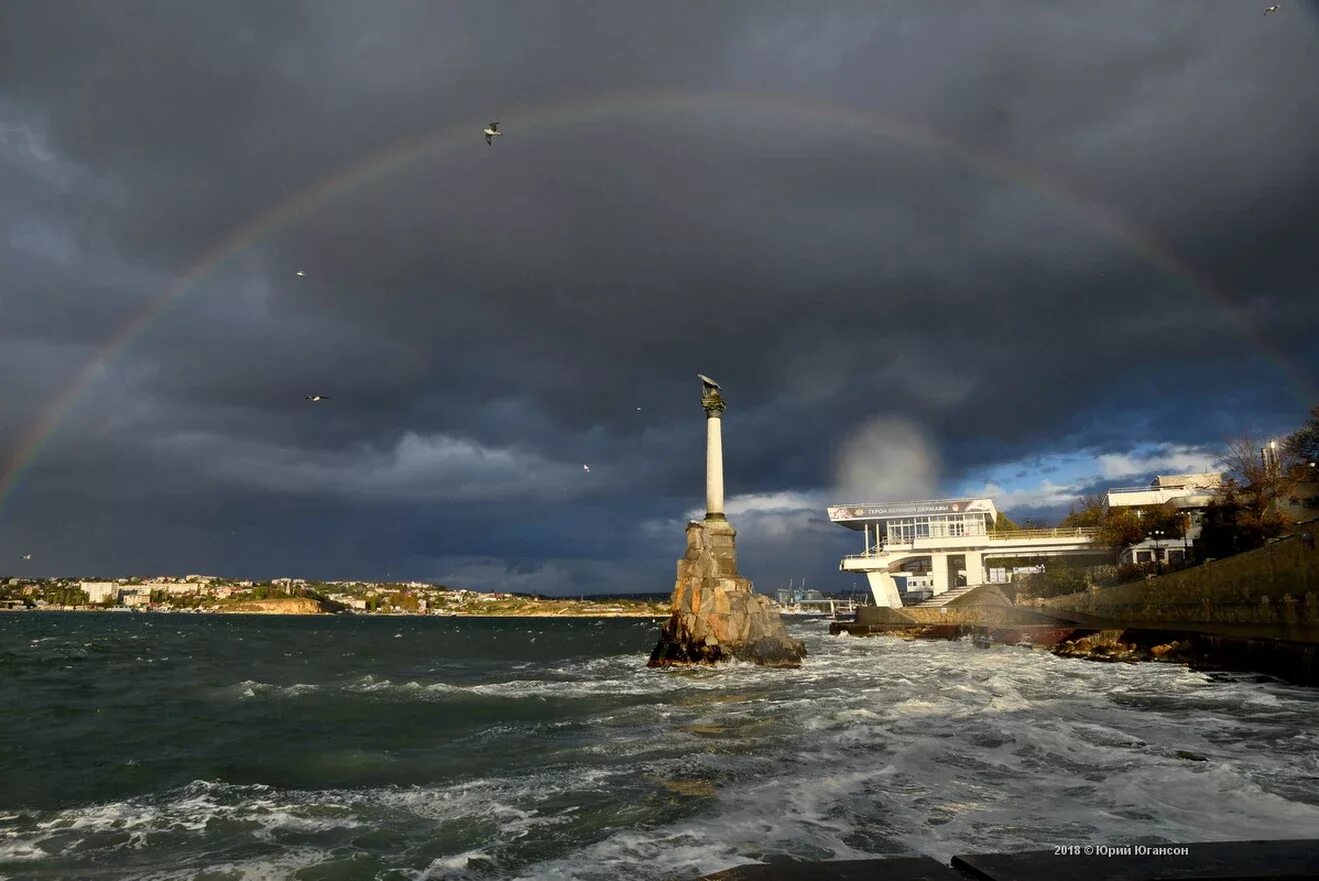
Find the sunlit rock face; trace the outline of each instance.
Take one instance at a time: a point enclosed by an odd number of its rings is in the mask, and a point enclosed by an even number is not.
[[[687,524],[687,551],[677,565],[677,577],[672,600],[673,615],[662,627],[660,639],[648,662],[651,667],[706,664],[735,659],[767,666],[798,667],[806,654],[803,643],[790,637],[768,598],[754,593],[750,581],[737,574],[734,528],[721,516]]]

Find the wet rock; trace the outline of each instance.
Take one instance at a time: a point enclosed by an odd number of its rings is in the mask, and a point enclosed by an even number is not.
[[[1134,644],[1121,641],[1122,631],[1101,631],[1089,636],[1061,643],[1052,652],[1058,656],[1105,662],[1120,662],[1133,663],[1148,659],[1149,656]]]
[[[1150,654],[1153,658],[1161,660],[1177,660],[1189,654],[1192,648],[1191,640],[1182,640],[1153,646],[1150,650]]]
[[[662,627],[659,641],[647,664],[652,667],[710,664],[733,659],[774,667],[798,667],[805,654],[804,644],[791,638],[768,598],[754,593],[750,581],[738,575],[736,567],[735,532],[724,518],[688,523],[686,555],[679,562],[670,618]]]

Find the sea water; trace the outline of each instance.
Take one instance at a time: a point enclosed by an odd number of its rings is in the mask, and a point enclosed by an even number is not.
[[[1049,848],[1071,844],[1124,846],[1255,838],[1319,837],[1319,693],[1257,677],[1196,672],[1172,664],[1099,664],[1015,648],[828,636],[821,621],[790,625],[811,653],[802,669],[649,670],[644,664],[658,634],[657,622],[629,619],[493,619],[16,613],[0,615],[0,877],[19,879],[683,879],[746,862],[779,858],[832,859]]]

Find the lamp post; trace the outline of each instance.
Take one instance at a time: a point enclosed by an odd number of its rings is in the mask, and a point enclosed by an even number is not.
[[[1149,536],[1154,542],[1155,546],[1155,554],[1156,572],[1161,572],[1161,564],[1160,555],[1161,547],[1160,543],[1161,539],[1165,534],[1164,530],[1160,529],[1154,529]]]

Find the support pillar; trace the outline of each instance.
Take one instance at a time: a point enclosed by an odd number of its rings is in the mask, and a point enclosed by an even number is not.
[[[968,551],[964,554],[967,587],[985,583],[985,575],[983,557],[983,551]]]
[[[950,577],[948,561],[949,555],[945,553],[931,553],[931,578],[934,596],[937,596],[949,590],[950,586]]]
[[[876,606],[892,608],[899,608],[903,606],[895,581],[890,573],[886,571],[868,571],[866,574]]]

